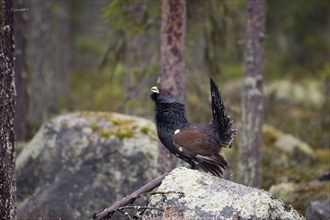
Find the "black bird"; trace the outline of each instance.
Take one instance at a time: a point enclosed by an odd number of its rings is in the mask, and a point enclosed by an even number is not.
[[[233,141],[236,131],[235,129],[231,129],[232,121],[225,111],[225,107],[219,91],[214,81],[210,78],[210,88],[212,100],[212,105],[213,121],[209,124],[192,124],[187,121],[185,114],[185,108],[184,104],[180,102],[178,98],[165,89],[161,89],[155,86],[151,88],[151,98],[155,103],[155,117],[158,136],[161,142],[169,151],[190,164],[193,169],[200,167],[204,170],[216,176],[222,176],[224,170],[228,165],[226,161],[222,155],[220,155],[221,147],[230,147]]]

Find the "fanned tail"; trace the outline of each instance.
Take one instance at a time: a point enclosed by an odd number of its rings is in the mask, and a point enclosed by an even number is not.
[[[231,128],[233,121],[231,120],[229,115],[227,115],[225,111],[225,107],[220,93],[217,86],[211,77],[210,82],[210,88],[212,101],[212,110],[213,118],[212,125],[214,128],[217,134],[220,141],[220,144],[223,146],[231,147],[233,141],[237,131],[236,129],[231,129]]]
[[[223,156],[218,154],[217,154],[210,156],[206,157],[206,156],[197,155],[196,158],[200,167],[207,172],[211,173],[213,175],[221,177],[223,176],[223,170],[225,170],[228,165]]]

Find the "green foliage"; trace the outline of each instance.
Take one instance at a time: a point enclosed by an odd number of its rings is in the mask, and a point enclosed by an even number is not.
[[[81,37],[77,37],[75,41],[74,42],[75,45],[73,46],[79,49],[77,52],[82,54],[88,52],[89,52],[96,55],[102,55],[100,54],[104,53],[103,46],[101,43],[97,42],[95,42],[95,40],[89,38]]]
[[[151,26],[155,25],[155,23],[159,23],[160,13],[160,8],[158,7],[160,3],[155,1],[132,1],[112,0],[109,4],[104,10],[104,16],[107,21],[113,25],[114,31],[125,30],[125,34],[134,35],[138,34],[142,34]]]
[[[199,63],[203,65],[202,71],[213,77],[218,74],[223,74],[222,65],[229,60],[233,61],[233,60],[237,61],[239,48],[237,43],[241,37],[239,36],[243,26],[242,11],[242,6],[244,6],[244,1],[219,1],[215,0],[203,1],[194,0],[192,1],[187,1],[187,31],[187,53],[188,65],[194,65],[194,63]],[[195,51],[203,55],[201,57],[196,56]],[[202,59],[200,61],[196,59]],[[201,68],[200,66],[196,68]]]
[[[273,74],[287,75],[288,72],[298,76],[312,74],[317,76],[327,61],[327,57],[329,45],[328,37],[328,17],[330,12],[330,8],[327,1],[311,1],[307,0],[299,1],[287,1],[282,0],[278,1],[268,1],[267,26],[266,53],[266,69]]]
[[[330,74],[330,63],[328,63],[330,62],[326,63],[321,71],[322,78],[325,80],[328,78],[329,80]]]
[[[108,48],[101,63],[100,68],[102,70],[107,67],[111,68],[110,72],[111,78],[123,87],[121,97],[123,103],[113,104],[118,102],[113,99],[112,106],[116,106],[116,111],[122,111],[126,113],[150,116],[152,113],[152,103],[145,100],[147,99],[150,86],[155,85],[160,71],[160,56],[159,52],[160,44],[160,10],[161,4],[157,1],[122,1],[116,0],[111,2],[104,8],[104,19],[112,26],[108,44]],[[191,107],[198,107],[200,96],[196,91],[203,92],[207,95],[208,88],[201,88],[202,84],[200,79],[205,73],[214,77],[221,72],[225,76],[229,78],[233,75],[240,76],[241,64],[236,62],[240,60],[239,45],[237,43],[240,38],[243,21],[242,12],[245,5],[244,1],[219,1],[215,0],[203,1],[187,1],[186,53],[187,67],[191,69],[190,79],[194,78],[196,79],[187,81],[197,81],[190,86],[192,91],[189,91],[190,97],[197,97]],[[103,99],[107,98],[106,93],[111,91],[105,87],[104,89],[99,88],[95,88],[98,95],[96,96],[98,105],[101,105]],[[208,85],[208,80],[202,85]],[[192,85],[199,87],[197,90]],[[235,61],[228,63],[230,59]]]

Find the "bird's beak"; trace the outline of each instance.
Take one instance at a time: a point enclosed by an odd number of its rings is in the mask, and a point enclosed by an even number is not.
[[[151,88],[151,92],[155,93],[159,93],[159,91],[157,87],[158,86],[154,86]]]

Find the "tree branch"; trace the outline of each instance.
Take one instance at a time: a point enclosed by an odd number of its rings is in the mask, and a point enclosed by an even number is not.
[[[157,178],[148,183],[135,191],[121,200],[116,202],[111,206],[107,208],[103,211],[98,214],[94,214],[91,220],[104,220],[108,218],[114,211],[119,209],[119,208],[133,203],[136,199],[140,197],[140,195],[149,192],[160,185],[162,181],[168,174],[168,171]]]

